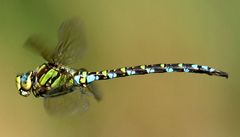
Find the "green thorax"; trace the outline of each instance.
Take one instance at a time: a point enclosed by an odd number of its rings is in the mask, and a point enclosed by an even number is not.
[[[39,95],[42,96],[45,94],[47,94],[52,91],[52,90],[61,88],[62,89],[66,89],[73,86],[73,80],[72,73],[69,72],[69,69],[55,64],[45,63],[38,67],[35,71],[35,85],[34,92]]]

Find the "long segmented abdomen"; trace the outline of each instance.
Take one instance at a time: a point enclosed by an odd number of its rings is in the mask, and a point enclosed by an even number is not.
[[[212,75],[224,77],[228,78],[228,74],[226,72],[220,71],[217,70],[208,66],[204,66],[195,64],[189,64],[177,63],[175,64],[159,64],[147,65],[143,65],[131,67],[124,67],[116,69],[111,70],[107,70],[96,72],[89,72],[85,71],[79,72],[79,74],[74,77],[74,78],[77,83],[78,84],[82,85],[86,85],[94,81],[100,80],[104,80],[122,77],[128,76],[139,75],[155,73],[164,73],[177,72],[196,73]]]

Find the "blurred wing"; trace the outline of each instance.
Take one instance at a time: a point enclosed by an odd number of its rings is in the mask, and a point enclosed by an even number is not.
[[[40,35],[38,35],[34,34],[36,35],[31,35],[26,41],[24,45],[24,47],[38,54],[46,60],[46,61],[50,62],[54,61],[52,59],[52,53],[53,53],[50,47]]]
[[[88,85],[87,88],[93,95],[94,97],[97,101],[101,101],[103,96],[102,94],[103,93],[99,91],[95,83],[92,83]]]
[[[44,107],[48,114],[56,116],[65,116],[70,115],[79,114],[88,110],[89,106],[89,103],[87,98],[87,94],[83,94],[84,92],[79,91],[75,91],[70,93],[54,97],[45,97],[44,100]],[[84,90],[84,88],[81,88],[81,90]]]
[[[65,65],[74,63],[74,62],[78,61],[81,56],[82,56],[85,49],[86,44],[84,31],[83,24],[78,18],[73,18],[71,19],[66,21],[62,23],[59,29],[58,34],[58,43],[53,55],[54,61]]]

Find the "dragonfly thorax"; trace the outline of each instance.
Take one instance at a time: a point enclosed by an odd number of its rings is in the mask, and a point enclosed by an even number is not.
[[[70,89],[71,91],[74,85],[73,77],[73,73],[76,71],[73,69],[71,69],[63,66],[59,64],[49,63],[45,63],[40,66],[34,71],[35,75],[33,87],[33,94],[37,97],[41,96],[43,97],[50,96],[54,96],[62,94],[66,94]]]

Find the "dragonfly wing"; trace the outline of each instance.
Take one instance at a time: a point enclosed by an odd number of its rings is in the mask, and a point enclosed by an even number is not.
[[[101,91],[99,90],[98,89],[95,83],[92,83],[87,86],[88,90],[92,93],[94,97],[97,101],[101,101],[103,96]]]
[[[53,115],[64,116],[68,115],[79,114],[88,110],[89,106],[89,103],[87,98],[87,94],[82,94],[84,93],[79,91],[75,91],[73,92],[59,96],[53,97],[45,97],[44,100],[44,107],[48,114]],[[84,90],[84,88],[81,88],[81,90]]]
[[[72,18],[72,19],[66,21],[62,23],[58,31],[58,42],[57,46],[53,55],[54,61],[65,65],[74,63],[74,62],[78,61],[81,56],[82,56],[86,46],[85,35],[84,30],[83,23],[80,19],[76,18]]]
[[[50,62],[54,61],[52,59],[52,53],[53,53],[50,47],[46,42],[44,38],[39,35],[35,35],[37,34],[33,35],[32,35],[25,41],[24,46],[26,48],[38,54],[46,60],[46,61]]]

